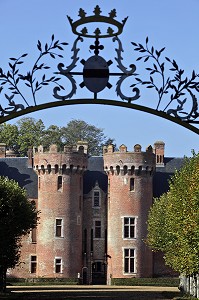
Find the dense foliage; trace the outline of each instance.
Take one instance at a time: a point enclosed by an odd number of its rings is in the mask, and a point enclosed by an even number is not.
[[[88,143],[88,153],[92,155],[98,155],[102,153],[103,146],[109,144],[113,143],[114,140],[106,137],[104,134],[102,129],[89,124],[82,120],[73,120],[68,123],[66,127],[62,127],[61,131],[62,133],[62,140],[64,144],[68,144],[73,145],[77,143],[77,141],[87,141]]]
[[[193,153],[193,157],[189,159],[185,158],[185,163],[181,170],[177,171],[170,180],[168,192],[155,200],[149,214],[148,225],[148,234],[147,243],[155,250],[159,250],[164,251],[166,263],[176,271],[186,274],[198,273],[199,267],[199,185],[199,154]]]
[[[37,120],[29,117],[25,117],[20,119],[15,125],[7,124],[0,125],[0,143],[6,143],[7,147],[13,149],[18,150],[21,156],[27,156],[27,152],[29,147],[43,145],[44,147],[48,147],[52,144],[57,144],[59,150],[63,148],[63,145],[75,145],[79,141],[88,141],[88,153],[91,155],[98,155],[102,154],[103,146],[113,143],[114,139],[106,137],[102,129],[89,124],[82,120],[74,120],[70,121],[67,125],[63,127],[59,127],[55,125],[51,125],[46,129],[44,124],[41,119]]]
[[[22,236],[28,233],[31,228],[35,228],[37,224],[38,217],[38,213],[35,206],[35,203],[29,201],[26,194],[26,191],[19,186],[17,182],[4,177],[0,177],[0,289],[5,289],[5,285],[6,273],[7,269],[15,267],[19,260],[20,254],[20,249],[21,245],[20,242]]]

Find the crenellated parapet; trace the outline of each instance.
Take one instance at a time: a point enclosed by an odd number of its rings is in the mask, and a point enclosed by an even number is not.
[[[57,145],[54,144],[49,147],[49,149],[45,149],[41,144],[39,147],[33,149],[34,161],[34,167],[35,171],[39,174],[69,174],[80,173],[84,172],[87,168],[87,150],[88,146],[86,142],[78,142],[76,146],[64,146],[63,151],[58,151]]]
[[[104,161],[104,169],[107,174],[118,175],[136,175],[147,174],[152,175],[155,169],[156,163],[155,156],[152,146],[148,146],[145,152],[141,152],[141,147],[138,143],[134,147],[134,151],[127,151],[127,147],[124,145],[120,146],[118,151],[115,151],[113,144],[108,146],[109,147],[104,147],[103,151]]]

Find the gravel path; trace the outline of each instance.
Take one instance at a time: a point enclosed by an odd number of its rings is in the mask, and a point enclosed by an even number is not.
[[[168,300],[180,295],[179,290],[174,287],[162,287],[140,286],[135,286],[131,287],[127,286],[67,286],[35,286],[27,287],[11,286],[8,290],[12,291],[13,299],[34,300],[65,300],[69,299],[82,300],[94,300],[98,299],[105,300],[162,300]]]

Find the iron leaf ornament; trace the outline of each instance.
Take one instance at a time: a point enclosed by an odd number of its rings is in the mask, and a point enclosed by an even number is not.
[[[136,60],[136,64],[131,62],[127,68],[123,62],[123,55],[124,51],[119,36],[122,33],[128,17],[124,18],[121,22],[117,20],[117,12],[113,8],[107,15],[103,15],[100,7],[96,4],[92,15],[88,15],[81,7],[78,14],[79,19],[74,21],[71,17],[67,16],[72,31],[76,36],[71,51],[72,53],[71,62],[65,63],[65,47],[68,43],[58,41],[52,34],[50,43],[43,44],[38,40],[37,47],[39,53],[38,57],[30,70],[26,72],[22,72],[25,61],[28,55],[27,53],[22,54],[19,58],[11,57],[8,63],[9,69],[6,71],[0,68],[0,95],[2,98],[0,105],[0,124],[15,117],[21,115],[45,108],[57,106],[84,103],[92,103],[122,106],[155,114],[170,120],[190,129],[199,134],[199,129],[189,124],[199,124],[198,119],[199,115],[197,95],[199,91],[199,76],[194,70],[189,78],[184,75],[184,70],[179,67],[176,61],[167,57],[163,57],[165,47],[158,50],[149,45],[149,38],[147,37],[144,45],[132,41],[135,52],[139,54]],[[139,105],[139,99],[144,88],[154,90],[157,98],[157,105],[153,109],[148,102],[148,106]],[[103,39],[108,39],[115,44],[115,58],[104,59],[101,52],[106,48],[102,43]],[[50,87],[53,86],[52,91],[54,101],[41,103],[37,100],[38,92],[46,86]],[[81,58],[81,46],[88,38],[91,43],[88,50],[91,56],[86,59]],[[99,99],[100,92],[107,88],[116,92],[117,100],[113,100],[112,94],[109,99]],[[80,89],[86,89],[91,92],[91,98],[85,99],[74,99]],[[138,67],[141,63],[146,66],[142,76],[138,74]],[[53,59],[57,64],[55,71],[49,64],[49,58]],[[130,82],[129,86],[131,95],[127,95],[127,90],[124,84],[126,82]],[[114,76],[117,78],[114,90],[111,80]],[[28,89],[31,96],[27,98],[24,87]],[[77,84],[77,75],[82,80],[80,84]],[[112,65],[115,65],[118,71],[112,71]],[[60,84],[62,78],[64,83]]]
[[[153,46],[149,48],[149,40],[147,36],[145,46],[139,43],[132,42],[135,51],[136,51],[142,54],[137,58],[137,62],[141,60],[145,63],[151,61],[151,66],[145,68],[149,73],[148,80],[144,80],[138,76],[134,79],[138,82],[132,85],[132,87],[136,87],[139,85],[143,85],[147,88],[153,88],[157,93],[158,97],[158,101],[157,105],[156,110],[161,110],[159,109],[164,99],[166,94],[171,99],[167,99],[167,103],[161,111],[165,112],[168,114],[181,119],[183,121],[190,123],[199,123],[196,119],[197,119],[199,115],[197,98],[194,92],[197,93],[199,92],[199,81],[198,79],[199,75],[193,71],[190,78],[184,76],[184,70],[179,67],[176,61],[169,58],[165,56],[165,61],[161,61],[161,56],[165,49],[165,47],[159,50],[155,50]],[[171,77],[166,77],[165,72],[165,64],[167,61],[170,65],[169,71],[173,73]],[[191,108],[189,112],[185,112],[185,104],[190,100]],[[159,75],[159,86],[156,82],[157,76],[155,79],[154,75]],[[174,104],[174,108],[169,108],[169,107]],[[175,106],[177,101],[177,107]]]
[[[43,87],[53,83],[63,90],[63,87],[57,82],[61,79],[55,76],[50,77],[46,78],[45,70],[49,69],[51,68],[42,61],[45,56],[49,56],[54,59],[57,57],[62,58],[63,56],[56,51],[64,50],[63,46],[68,44],[64,42],[54,41],[54,35],[52,35],[50,44],[46,43],[43,47],[40,41],[38,41],[37,47],[40,53],[38,57],[31,70],[24,74],[20,74],[20,67],[24,62],[24,58],[29,54],[25,53],[18,58],[13,57],[9,59],[9,70],[5,73],[1,67],[0,70],[0,92],[1,94],[5,88],[8,92],[4,94],[5,97],[8,101],[8,107],[4,108],[0,104],[0,115],[2,116],[9,115],[19,110],[25,109],[27,107],[32,106],[32,104],[28,102],[22,91],[21,83],[25,84],[30,90],[32,97],[33,102],[36,107],[37,104],[36,99],[36,95],[39,90]],[[37,78],[37,72],[44,72],[39,82]],[[20,97],[24,103],[16,103],[13,98],[16,97],[18,102]]]

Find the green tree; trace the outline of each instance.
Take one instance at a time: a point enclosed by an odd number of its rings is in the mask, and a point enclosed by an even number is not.
[[[37,120],[33,118],[29,117],[25,117],[20,119],[15,125],[7,124],[0,125],[0,142],[5,142],[8,148],[12,148],[18,150],[21,156],[27,156],[28,147],[43,145],[44,147],[48,147],[52,144],[57,144],[59,150],[63,148],[63,145],[75,145],[79,141],[88,141],[88,153],[91,155],[102,155],[103,146],[111,144],[114,144],[114,139],[105,136],[103,130],[94,126],[89,124],[82,120],[73,120],[68,123],[66,127],[59,127],[55,125],[51,125],[46,129],[44,124],[41,119]]]
[[[6,272],[8,268],[14,268],[17,264],[19,260],[20,254],[21,240],[22,236],[27,234],[31,228],[35,228],[37,224],[38,216],[38,211],[36,210],[35,203],[28,200],[27,195],[25,189],[21,188],[15,180],[10,180],[4,177],[0,177],[0,289],[5,292],[6,282]]]
[[[54,125],[50,125],[44,132],[42,139],[42,144],[44,147],[48,147],[52,144],[56,144],[58,147],[58,149],[61,149],[63,145],[62,140],[61,134],[61,130],[58,126]]]
[[[8,124],[4,123],[5,124],[0,124],[0,141],[1,143],[5,143],[8,148],[17,149],[18,149],[18,146],[17,141],[19,133],[18,131],[18,127],[15,125]]]
[[[158,199],[156,199],[150,211],[148,221],[148,232],[147,243],[155,250],[161,250],[165,256],[165,262],[175,270],[186,275],[198,273],[199,267],[199,205],[199,154],[193,153],[193,157],[189,159],[185,158],[185,163],[183,167],[173,175],[169,183],[169,191]]]
[[[27,117],[28,118],[23,118],[19,120],[16,124],[18,128],[19,133],[18,137],[17,142],[19,146],[20,155],[23,156],[27,156],[27,152],[29,147],[36,146],[40,146],[38,145],[42,144],[45,127],[43,122],[40,118],[38,121],[33,118]]]
[[[61,131],[62,139],[63,144],[68,144],[73,145],[77,143],[77,141],[87,141],[88,143],[88,153],[91,155],[98,155],[102,154],[102,150],[103,146],[107,144],[107,140],[109,143],[114,141],[115,140],[106,137],[103,132],[103,129],[95,127],[94,125],[91,125],[82,120],[73,120],[68,123],[66,127],[62,127]]]

